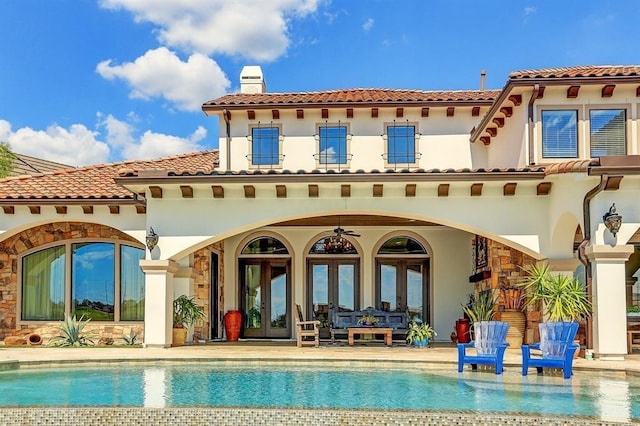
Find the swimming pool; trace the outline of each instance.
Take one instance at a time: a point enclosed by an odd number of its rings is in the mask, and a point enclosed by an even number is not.
[[[331,368],[271,366],[229,367],[204,364],[162,365],[140,365],[11,370],[0,373],[0,407],[55,407],[282,407],[328,409],[426,410],[521,413],[537,413],[553,415],[590,416],[609,421],[627,421],[640,418],[640,380],[620,374],[581,374],[566,382],[561,376],[521,376],[514,372],[500,376],[485,372],[459,374],[446,370],[350,368]]]

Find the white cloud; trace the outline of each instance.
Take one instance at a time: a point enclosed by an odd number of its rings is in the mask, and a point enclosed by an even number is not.
[[[113,65],[111,60],[100,62],[95,70],[103,77],[110,80],[116,78],[125,79],[131,88],[130,96],[134,98],[149,99],[157,97],[162,97],[176,104],[179,109],[187,111],[198,111],[204,101],[223,95],[230,86],[230,82],[217,63],[206,56],[199,54],[192,54],[185,63],[173,52],[164,47],[148,51],[142,56],[131,62],[120,65]]]
[[[525,7],[524,12],[525,16],[533,14],[537,12],[537,8],[536,7],[528,6],[530,7]]]
[[[138,132],[136,127],[132,123],[139,119],[132,112],[127,115],[129,122],[118,119],[111,114],[107,115],[98,112],[98,128],[103,129],[106,133],[105,137],[107,142],[120,157],[129,160],[144,160],[202,150],[206,148],[198,144],[206,137],[207,133],[205,127],[199,126],[192,135],[187,138],[148,131],[144,132],[141,137],[136,136]]]
[[[147,130],[140,136],[137,128],[132,124],[137,117],[131,114],[127,115],[129,121],[122,121],[110,114],[97,113],[98,122],[94,131],[81,124],[72,124],[68,129],[57,125],[51,125],[45,130],[36,130],[26,127],[13,131],[10,122],[0,119],[0,141],[8,142],[14,152],[78,167],[122,160],[143,160],[204,150],[208,148],[199,144],[207,136],[207,130],[201,125],[187,138],[154,132]],[[98,139],[103,132],[104,142]]]
[[[124,9],[130,11],[138,22],[151,22],[159,27],[157,34],[161,43],[190,52],[197,52],[209,55],[214,54],[239,55],[249,59],[260,61],[271,61],[284,54],[290,43],[288,31],[288,20],[294,18],[302,18],[316,11],[321,0],[246,0],[238,1],[216,0],[100,0],[100,6],[109,9]]]
[[[189,152],[199,151],[205,149],[198,144],[207,135],[207,130],[200,125],[190,137],[185,138],[148,131],[144,132],[138,144],[127,146],[123,152],[127,158],[144,159],[150,159]]]
[[[375,21],[374,20],[373,18],[368,18],[363,25],[362,28],[364,32],[369,32],[373,26]]]
[[[110,149],[106,143],[96,139],[97,133],[90,130],[82,124],[73,124],[68,129],[55,124],[50,126],[45,130],[35,130],[28,127],[21,128],[14,132],[10,123],[5,120],[0,120],[0,140],[8,142],[14,152],[45,159],[73,166],[80,166],[105,162],[109,155]]]

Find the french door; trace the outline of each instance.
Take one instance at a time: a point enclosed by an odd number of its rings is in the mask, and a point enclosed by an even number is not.
[[[428,259],[376,259],[376,306],[382,310],[392,312],[407,312],[410,318],[419,318],[425,321],[429,321],[429,310]]]
[[[291,305],[290,264],[289,260],[270,259],[266,260],[256,259],[241,259],[240,264],[240,274],[241,279],[240,292],[241,305],[243,309],[243,337],[256,338],[289,338],[291,334]]]
[[[314,319],[321,320],[321,337],[325,338],[329,336],[329,326],[335,312],[350,312],[359,309],[359,259],[322,259],[308,259],[308,281],[307,312],[313,312]]]

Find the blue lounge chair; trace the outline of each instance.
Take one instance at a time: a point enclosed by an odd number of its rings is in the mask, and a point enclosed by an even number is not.
[[[495,366],[495,373],[499,375],[503,372],[503,360],[505,351],[508,345],[506,341],[506,337],[509,326],[508,323],[497,321],[481,321],[473,324],[475,337],[474,341],[467,343],[460,343],[457,345],[458,349],[458,372],[462,372],[464,364],[471,364],[472,370],[476,372],[478,364],[486,364]],[[477,355],[466,355],[466,348],[476,348]]]
[[[543,368],[562,368],[565,380],[571,378],[574,353],[580,347],[574,341],[578,328],[578,323],[572,322],[548,322],[539,324],[540,336],[540,342],[533,345],[522,345],[522,375],[527,376],[529,367],[536,367],[539,376],[543,374]],[[538,349],[542,353],[541,357],[531,357],[531,349]]]

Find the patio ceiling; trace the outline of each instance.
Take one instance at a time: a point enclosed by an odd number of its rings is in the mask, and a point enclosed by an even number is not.
[[[389,216],[373,215],[332,215],[325,216],[305,218],[280,222],[272,224],[273,227],[287,226],[298,227],[310,227],[314,226],[329,227],[335,227],[339,223],[341,227],[366,226],[384,226],[405,227],[428,226],[441,226],[432,222],[410,219]]]

